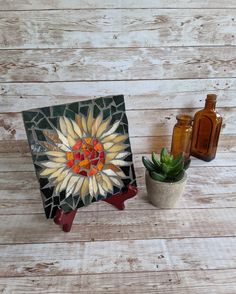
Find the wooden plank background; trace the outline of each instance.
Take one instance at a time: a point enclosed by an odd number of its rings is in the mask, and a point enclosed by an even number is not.
[[[236,68],[236,1],[232,0],[157,0],[118,0],[86,0],[82,1],[50,0],[0,0],[0,235],[0,291],[5,294],[18,293],[117,293],[232,294],[236,294],[236,232],[235,228],[236,218]],[[97,203],[81,210],[70,234],[64,234],[51,222],[44,218],[38,186],[34,172],[21,116],[21,111],[32,108],[66,103],[113,94],[124,94],[130,127],[130,134],[138,183],[140,191],[137,197],[128,201],[124,212],[119,212],[104,203]],[[204,105],[205,95],[211,92],[218,94],[217,106],[224,119],[216,160],[208,163],[193,159],[185,192],[177,207],[172,210],[157,210],[147,201],[141,156],[155,150],[159,152],[163,146],[170,147],[172,129],[177,114],[185,112],[193,114]]]

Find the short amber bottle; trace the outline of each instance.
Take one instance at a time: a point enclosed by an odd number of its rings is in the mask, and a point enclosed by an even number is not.
[[[205,108],[197,112],[194,117],[193,131],[193,135],[191,147],[191,155],[196,157],[205,161],[210,161],[215,158],[219,137],[220,132],[222,123],[222,118],[219,113],[217,113],[215,109],[217,95],[213,94],[208,94],[205,103]]]
[[[190,156],[191,139],[192,135],[192,120],[193,120],[191,116],[186,114],[181,114],[176,116],[177,122],[174,127],[172,136],[171,153],[175,158],[178,154],[183,153],[185,160],[188,160]]]

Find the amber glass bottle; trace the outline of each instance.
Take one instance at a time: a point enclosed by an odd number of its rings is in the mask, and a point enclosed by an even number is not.
[[[175,158],[179,153],[183,153],[185,160],[188,160],[190,156],[191,139],[192,135],[192,117],[189,115],[185,114],[181,114],[176,116],[177,122],[174,127],[172,136],[171,153]]]
[[[205,161],[210,161],[215,158],[221,126],[222,124],[222,118],[219,113],[215,112],[216,98],[217,96],[214,94],[208,94],[205,103],[205,108],[197,112],[194,117],[193,131],[193,135],[191,147],[191,155],[192,155]]]

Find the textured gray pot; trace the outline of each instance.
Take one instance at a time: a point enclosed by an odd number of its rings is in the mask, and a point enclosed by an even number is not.
[[[147,193],[149,201],[155,206],[159,208],[171,208],[175,207],[176,204],[179,199],[182,195],[184,190],[187,179],[187,174],[185,173],[184,177],[180,181],[172,183],[162,182],[156,181],[151,178],[148,171],[146,171],[145,177],[146,183]]]

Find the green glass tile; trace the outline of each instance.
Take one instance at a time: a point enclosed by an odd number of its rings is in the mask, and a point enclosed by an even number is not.
[[[81,113],[85,116],[86,116],[88,112],[89,106],[82,106],[84,107],[80,107],[80,113]]]
[[[115,106],[111,106],[111,114],[114,114],[117,110]]]
[[[38,112],[33,111],[35,112],[29,111],[23,111],[22,113],[24,121],[28,121],[29,122],[31,121],[37,116]]]
[[[40,111],[47,117],[49,117],[51,113],[50,111],[50,107],[43,107],[45,108],[40,108]]]
[[[42,131],[40,130],[35,129],[35,133],[37,137],[38,141],[46,141],[46,140],[45,136],[44,136]]]
[[[66,109],[65,114],[66,117],[71,119],[74,120],[75,120],[75,113],[72,111],[68,109]]]
[[[63,116],[64,114],[64,112],[66,105],[57,105],[53,107],[52,110],[52,116],[56,117],[57,116]]]
[[[103,112],[103,118],[104,120],[108,118],[111,114],[111,112],[109,108],[108,109],[104,109]]]
[[[69,104],[67,108],[75,113],[78,113],[78,103],[77,102]]]
[[[51,125],[46,118],[44,119],[42,119],[37,125],[38,128],[43,129],[52,129],[52,126]]]
[[[111,98],[105,98],[104,100],[106,108],[107,107],[113,102],[113,99]]]
[[[125,111],[125,104],[123,103],[117,107],[117,110],[121,111]]]
[[[104,105],[103,98],[98,98],[100,99],[96,99],[95,101],[97,105],[101,108],[104,108]]]
[[[100,114],[100,110],[97,105],[94,105],[93,116],[95,118]]]
[[[122,95],[116,95],[118,96],[114,97],[115,104],[118,105],[124,102],[124,96]]]

